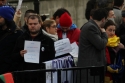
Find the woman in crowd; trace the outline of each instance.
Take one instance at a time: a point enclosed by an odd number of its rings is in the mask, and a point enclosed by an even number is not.
[[[53,41],[57,41],[58,39],[57,31],[56,22],[53,20],[45,20],[42,25],[42,28],[43,34],[49,36]]]
[[[115,35],[116,26],[114,22],[112,20],[108,20],[105,25],[104,27],[108,36],[108,41],[106,49],[106,53],[107,65],[107,69],[105,77],[105,83],[118,83],[120,81],[122,74],[122,73],[124,69],[123,70],[124,60],[122,58],[120,49],[125,49],[123,44],[121,43],[120,42],[120,38]]]

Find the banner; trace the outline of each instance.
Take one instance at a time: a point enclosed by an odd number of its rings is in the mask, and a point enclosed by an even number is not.
[[[45,62],[45,65],[46,69],[56,69],[65,68],[69,68],[73,67],[74,63],[73,57],[69,55],[70,56],[67,56],[60,58]],[[72,71],[67,71],[67,82],[66,79],[66,71],[61,71],[61,83],[72,83],[72,78],[73,80],[72,75]],[[58,77],[57,79],[58,75],[57,77],[57,72],[52,72],[52,77],[51,76],[51,72],[47,72],[46,75],[46,83],[52,83],[51,80],[52,78],[53,81],[53,83],[58,83],[57,81]]]

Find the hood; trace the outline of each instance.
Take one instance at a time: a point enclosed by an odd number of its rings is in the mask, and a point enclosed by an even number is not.
[[[77,28],[78,27],[74,24],[72,24],[70,28],[70,30]],[[58,23],[57,28],[60,28],[60,24],[59,25]]]

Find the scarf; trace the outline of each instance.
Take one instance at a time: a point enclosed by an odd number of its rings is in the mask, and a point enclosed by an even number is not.
[[[54,39],[54,42],[58,40],[58,38],[57,34],[55,35],[47,33],[46,31],[42,29],[43,34],[50,37],[53,41]]]
[[[116,36],[114,36],[110,38],[108,38],[108,41],[107,46],[111,47],[115,47],[119,45],[117,44],[120,43],[120,38],[115,35]]]

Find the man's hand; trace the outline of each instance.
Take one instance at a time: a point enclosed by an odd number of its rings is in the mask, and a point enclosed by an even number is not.
[[[104,28],[100,28],[100,29],[102,32],[106,32]]]
[[[21,50],[20,53],[21,56],[24,57],[24,54],[27,53],[27,50]]]

